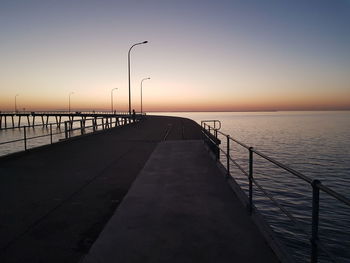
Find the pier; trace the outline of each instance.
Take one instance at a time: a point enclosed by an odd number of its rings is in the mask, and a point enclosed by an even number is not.
[[[83,126],[88,118],[92,120],[92,124],[96,125],[98,118],[108,123],[116,122],[117,123],[129,123],[135,116],[139,116],[142,114],[136,114],[133,116],[128,113],[119,112],[113,111],[72,111],[28,111],[0,111],[0,129],[7,129],[8,127],[15,128],[15,127],[19,128],[22,126],[35,126],[35,122],[36,118],[41,119],[42,126],[44,127],[49,125],[49,118],[54,116],[55,120],[54,124],[58,127],[61,127],[62,123],[62,118],[68,118],[69,122],[73,123],[74,120],[80,120]],[[15,122],[15,117],[17,117],[19,121]],[[25,122],[21,122],[23,116]],[[7,124],[13,124],[10,126]]]
[[[0,158],[0,191],[1,199],[0,232],[1,262],[97,262],[145,262],[278,262],[277,258],[249,215],[247,210],[225,180],[225,176],[220,170],[208,147],[205,146],[201,127],[193,121],[181,118],[148,116],[139,121],[126,126],[116,127],[102,132],[63,141],[3,158]]]

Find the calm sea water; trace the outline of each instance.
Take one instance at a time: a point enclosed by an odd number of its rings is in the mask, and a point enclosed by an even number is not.
[[[350,111],[341,112],[279,112],[257,113],[161,113],[166,115],[187,117],[200,123],[201,120],[220,120],[222,124],[221,131],[246,144],[289,166],[311,178],[321,180],[323,184],[350,198]],[[254,188],[254,194],[255,204],[268,221],[279,238],[298,262],[309,262],[311,222],[311,186],[254,154],[254,176],[260,185],[267,190],[299,221],[301,226],[308,235],[299,230],[277,207],[256,188]],[[350,262],[350,208],[321,192],[320,197],[320,226],[319,231],[320,239],[337,258],[341,262]],[[237,144],[232,144],[230,153],[236,161],[248,171],[248,151]],[[232,175],[247,193],[247,178],[231,164]],[[321,255],[321,262],[331,262],[325,255]],[[222,138],[222,148],[226,150],[226,138]],[[222,155],[223,164],[226,165],[225,159]]]
[[[319,179],[324,184],[336,191],[350,198],[350,111],[342,112],[280,112],[258,113],[214,113],[210,112],[192,113],[155,113],[159,115],[178,116],[190,118],[200,123],[201,120],[220,120],[222,124],[221,131],[250,146],[310,177]],[[308,262],[310,250],[311,210],[311,186],[270,163],[254,155],[254,176],[259,183],[275,197],[300,223],[306,234],[301,231],[268,199],[256,188],[254,188],[254,199],[257,207],[272,227],[277,236],[285,245],[289,251],[298,262]],[[321,192],[320,197],[320,238],[340,262],[350,262],[350,208]],[[236,144],[232,144],[230,155],[243,167],[247,170],[248,158],[248,151]],[[8,131],[0,130],[0,142],[23,137],[23,131],[17,129]],[[244,191],[247,191],[247,178],[237,169],[232,164],[231,169],[232,175],[240,185]],[[9,145],[0,145],[0,156],[16,151],[23,150],[23,141]],[[50,136],[31,140],[28,143],[28,148],[50,143]],[[43,127],[28,130],[28,137],[49,133],[49,129]],[[331,262],[325,256],[321,254],[321,262]],[[54,136],[54,141],[64,137],[64,134]],[[226,139],[221,137],[224,150],[226,145]],[[54,127],[52,131],[57,132],[63,131],[63,125],[61,130]],[[225,165],[224,155],[222,159]]]

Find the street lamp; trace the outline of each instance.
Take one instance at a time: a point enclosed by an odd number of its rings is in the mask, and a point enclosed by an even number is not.
[[[113,91],[119,89],[117,88],[113,88],[111,91],[111,110],[113,114]]]
[[[148,43],[148,41],[144,41],[144,42],[137,43],[131,46],[128,52],[128,74],[129,90],[129,115],[131,115],[131,93],[130,76],[130,54],[131,50],[134,46]]]
[[[69,114],[71,110],[71,95],[75,93],[74,92],[70,92],[69,95]]]
[[[15,97],[15,112],[17,112],[17,96],[19,96],[19,94],[16,94]]]
[[[141,80],[141,115],[143,111],[142,108],[142,84],[144,80],[148,80],[151,78],[147,77],[149,78],[145,78]]]

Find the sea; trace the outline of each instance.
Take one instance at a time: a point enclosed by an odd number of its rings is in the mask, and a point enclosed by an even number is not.
[[[278,112],[160,112],[149,114],[185,117],[200,123],[204,120],[218,120],[222,123],[220,131],[245,144],[288,166],[312,179],[317,179],[338,193],[350,199],[350,111],[338,111]],[[254,185],[253,192],[253,198],[255,206],[269,224],[278,239],[296,262],[310,262],[310,246],[312,203],[312,188],[309,184],[302,180],[258,156],[254,155],[253,175],[256,181],[285,210],[294,218],[297,224],[290,218]],[[328,252],[321,252],[319,262],[333,262],[329,256],[333,257],[339,262],[350,262],[350,207],[321,191],[320,195],[319,236],[321,242]],[[1,142],[23,138],[23,128],[12,130],[0,130],[0,156],[23,150],[23,141],[7,144]],[[238,144],[230,141],[230,156],[242,167],[248,172],[248,151]],[[248,188],[248,179],[232,162],[230,165],[231,175],[247,194]],[[49,128],[43,126],[29,129],[26,136],[39,136],[43,134],[49,134]],[[29,140],[28,148],[50,143],[49,136]],[[53,141],[64,138],[64,133],[53,125],[54,132]],[[226,151],[226,137],[219,134],[222,143],[220,147]],[[226,167],[226,157],[223,153],[220,159]]]

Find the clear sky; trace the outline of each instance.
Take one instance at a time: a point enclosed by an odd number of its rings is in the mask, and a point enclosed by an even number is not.
[[[148,39],[148,44],[137,46],[132,50],[131,63],[132,109],[140,110],[140,83],[142,78],[152,78],[143,82],[144,110],[175,111],[213,111],[313,109],[350,109],[350,0],[277,0],[273,1],[261,0],[196,1],[186,0],[132,1],[49,0],[35,1],[0,0],[0,110],[13,110],[15,94],[19,109],[34,110],[64,110],[68,108],[68,93],[75,92],[71,97],[72,110],[95,110],[110,109],[111,88],[119,88],[114,93],[115,108],[126,111],[128,104],[127,52],[131,45]]]

